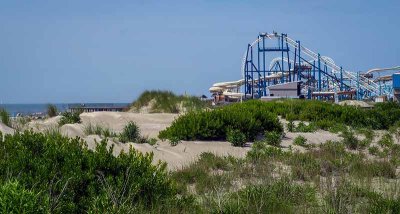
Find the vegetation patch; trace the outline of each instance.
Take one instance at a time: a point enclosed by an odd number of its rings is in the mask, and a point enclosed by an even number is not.
[[[95,124],[89,123],[84,126],[84,130],[85,135],[93,135],[93,134],[105,137],[106,138],[113,137],[117,137],[117,134],[108,127],[100,125],[101,124]]]
[[[264,142],[271,146],[280,147],[280,146],[282,139],[282,133],[275,131],[266,131],[264,137]]]
[[[350,126],[354,128],[388,129],[390,127],[400,122],[400,105],[394,102],[376,103],[372,109],[365,109],[353,106],[342,106],[330,103],[314,100],[298,100],[294,99],[292,100],[287,99],[283,100],[280,100],[268,102],[262,102],[268,112],[272,112],[280,115],[290,121],[296,120],[313,122],[320,128],[326,130],[334,130],[339,131],[345,126]],[[260,102],[262,101],[251,101],[249,102]]]
[[[57,107],[53,104],[48,104],[47,107],[47,115],[50,117],[54,117],[58,115],[58,111]]]
[[[262,134],[266,131],[275,131],[280,134],[283,130],[283,129],[276,115],[269,113],[263,102],[248,102],[241,104],[235,104],[213,110],[207,110],[203,111],[191,112],[181,116],[174,121],[170,127],[160,132],[159,137],[161,139],[171,139],[176,138],[180,140],[226,140],[228,131],[231,130],[237,130],[245,135],[247,141],[253,141],[257,135]]]
[[[131,108],[135,111],[140,111],[141,108],[145,107],[149,107],[149,113],[178,113],[182,111],[191,111],[203,109],[207,106],[206,102],[200,100],[198,97],[190,96],[177,95],[172,92],[168,91],[164,91],[156,90],[148,91],[146,90],[139,96],[137,100],[132,103]]]
[[[122,153],[117,157],[113,155],[113,147],[108,148],[105,140],[101,141],[94,151],[89,150],[83,141],[77,138],[71,139],[58,135],[48,135],[27,131],[22,133],[0,137],[0,207],[10,211],[14,210],[18,213],[27,213],[33,209],[37,210],[41,209],[45,213],[113,213],[124,210],[129,211],[145,212],[149,209],[156,209],[165,206],[180,212],[177,202],[181,199],[175,197],[176,188],[166,172],[164,163],[152,164],[153,154],[143,154],[131,149],[126,153]]]
[[[231,143],[233,146],[237,146],[241,147],[245,145],[246,143],[246,136],[238,130],[228,130],[227,137],[227,141]]]
[[[293,140],[293,144],[298,146],[302,146],[303,147],[308,148],[309,145],[307,144],[307,140],[304,136],[300,135],[298,136]]]
[[[7,126],[11,127],[11,122],[9,113],[4,109],[0,108],[0,121]]]
[[[81,121],[80,116],[81,112],[64,112],[63,111],[62,116],[59,122],[59,126],[65,125],[66,124],[70,124],[81,123]]]

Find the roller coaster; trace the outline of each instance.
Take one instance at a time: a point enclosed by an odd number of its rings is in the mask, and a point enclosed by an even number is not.
[[[298,95],[308,98],[327,99],[331,97],[336,97],[339,99],[346,99],[371,100],[377,97],[384,97],[389,98],[393,97],[392,74],[386,75],[379,75],[383,72],[392,72],[400,71],[400,66],[388,68],[378,68],[363,72],[356,72],[345,70],[342,66],[338,66],[330,57],[320,55],[305,47],[301,43],[290,38],[285,34],[279,34],[275,32],[270,34],[266,33],[260,33],[256,40],[248,45],[243,57],[241,71],[243,78],[237,81],[216,83],[208,90],[214,95],[243,99],[268,97],[272,95],[268,90],[273,86],[284,85],[290,83],[298,83],[299,91]]]

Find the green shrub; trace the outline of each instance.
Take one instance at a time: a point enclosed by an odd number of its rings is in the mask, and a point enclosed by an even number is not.
[[[379,145],[383,148],[390,148],[394,145],[394,141],[392,135],[389,133],[387,133],[382,136],[382,137],[378,142]]]
[[[65,124],[70,124],[81,123],[80,114],[80,112],[63,112],[62,115],[61,120],[60,118],[59,125],[61,126]]]
[[[308,148],[306,147],[308,147],[307,140],[304,136],[300,135],[298,136],[294,139],[293,144],[296,145],[300,146]]]
[[[371,155],[375,155],[375,156],[379,154],[379,148],[376,146],[372,146],[368,148],[368,150]]]
[[[315,132],[317,128],[315,126],[313,123],[311,123],[308,125],[307,126],[304,122],[300,122],[295,129],[296,132]]]
[[[47,107],[47,114],[49,117],[53,117],[57,116],[58,112],[57,107],[53,104],[48,104]]]
[[[278,101],[264,102],[262,106],[272,113],[275,113],[284,117],[289,114],[293,116],[287,121],[294,120],[299,120],[313,122],[318,124],[322,127],[327,128],[336,124],[340,124],[352,127],[354,128],[361,127],[376,129],[387,129],[400,121],[400,105],[392,102],[378,103],[371,109],[365,109],[352,106],[344,106],[336,105],[331,103],[314,100],[300,100],[287,99]]]
[[[281,143],[281,137],[282,137],[280,132],[272,131],[268,131],[266,132],[264,137],[265,137],[264,141],[269,145],[277,147],[279,147]]]
[[[246,136],[238,130],[229,130],[227,134],[227,141],[231,143],[234,146],[243,147],[246,143]]]
[[[181,116],[174,121],[171,126],[159,133],[159,138],[163,140],[168,139],[176,138],[180,140],[226,140],[228,130],[233,129],[238,130],[245,135],[247,140],[253,141],[257,135],[264,133],[264,131],[275,131],[281,133],[283,129],[276,115],[269,113],[262,103],[257,101],[253,102],[249,101],[249,102],[234,104],[213,110],[212,111],[208,110],[196,112],[191,112]]]
[[[348,149],[355,150],[359,148],[359,141],[354,134],[354,132],[350,130],[345,130],[347,131],[342,132],[341,137],[343,137],[343,138],[342,142],[345,144]]]
[[[136,142],[140,137],[140,130],[138,126],[137,126],[135,122],[131,121],[125,126],[122,132],[119,136],[119,141],[124,143],[129,142]]]
[[[181,141],[178,137],[171,137],[169,140],[171,146],[175,146],[179,144]]]
[[[147,143],[151,145],[155,145],[157,143],[157,139],[155,138],[150,138]]]
[[[86,213],[91,209],[98,198],[102,198],[103,206],[116,209],[128,206],[133,210],[138,207],[143,207],[143,212],[148,212],[154,207],[169,203],[175,196],[176,189],[168,176],[165,163],[153,164],[153,154],[141,154],[132,149],[117,156],[113,156],[113,146],[108,147],[105,140],[101,141],[93,151],[88,149],[84,141],[78,138],[71,139],[58,135],[51,136],[40,133],[27,132],[8,135],[4,138],[0,137],[0,184],[10,179],[16,179],[26,190],[33,191],[24,193],[27,198],[35,204],[36,210],[40,207],[31,197],[35,195],[42,199],[49,198],[49,213]],[[41,200],[40,205],[46,207],[45,201]],[[1,195],[5,191],[0,191]]]
[[[10,116],[6,110],[1,108],[0,109],[0,121],[7,126],[11,127],[11,123]]]
[[[6,183],[0,186],[0,213],[46,213],[49,211],[48,202],[48,198],[41,197],[41,193],[37,193],[33,191],[25,189],[18,181],[7,181]]]

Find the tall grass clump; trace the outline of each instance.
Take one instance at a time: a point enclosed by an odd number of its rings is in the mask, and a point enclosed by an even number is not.
[[[0,108],[0,121],[7,126],[11,127],[11,122],[9,113],[4,109],[2,108]]]
[[[246,140],[253,141],[257,135],[262,134],[266,131],[274,131],[281,133],[283,129],[276,115],[268,112],[263,103],[257,101],[240,104],[240,103],[227,106],[213,110],[207,110],[203,111],[191,112],[181,116],[173,122],[171,126],[159,133],[159,139],[169,139],[177,138],[180,140],[226,140],[228,131],[231,130],[236,130],[242,133],[246,136]]]
[[[266,131],[264,140],[267,144],[272,146],[279,147],[281,143],[282,139],[282,134],[280,132],[272,131]]]
[[[68,124],[81,123],[80,114],[80,112],[63,112],[62,115],[61,120],[60,118],[59,125],[61,126],[65,124]]]
[[[119,141],[124,143],[129,142],[135,142],[141,137],[140,134],[140,130],[136,123],[131,121],[125,126],[122,132],[119,136]]]
[[[278,181],[262,185],[251,185],[236,193],[231,193],[226,201],[217,209],[217,213],[292,213],[305,212],[308,207],[317,206],[316,192],[313,188],[292,183],[288,180],[283,179]]]
[[[137,99],[137,100],[132,103],[132,108],[137,111],[144,107],[150,107],[150,113],[177,113],[181,112],[184,108],[186,111],[199,110],[205,107],[207,104],[198,98],[193,96],[189,96],[177,95],[170,91],[153,90],[149,91],[145,90]]]
[[[85,125],[83,130],[86,136],[87,135],[91,135],[93,134],[106,137],[106,138],[111,137],[116,137],[117,135],[116,133],[112,131],[109,127],[103,126],[99,124],[95,124],[89,123]]]
[[[54,117],[58,115],[58,111],[57,107],[53,104],[48,104],[47,107],[47,115],[50,117]]]
[[[293,144],[299,146],[301,146],[306,148],[310,145],[307,144],[307,140],[304,136],[300,135],[298,136],[293,140]]]
[[[48,135],[26,131],[22,133],[0,137],[0,206],[5,212],[12,211],[16,213],[28,213],[33,209],[37,211],[42,210],[43,213],[101,213],[132,212],[136,210],[140,213],[146,213],[158,207],[161,211],[163,206],[171,208],[176,205],[177,210],[173,211],[180,213],[178,201],[186,199],[175,197],[176,189],[167,172],[165,163],[152,164],[153,160],[153,154],[143,154],[132,149],[117,156],[113,156],[113,146],[108,147],[105,140],[101,141],[94,150],[88,149],[86,143],[78,138],[71,139],[58,135]]]
[[[234,146],[242,147],[243,146],[246,144],[246,136],[238,130],[229,130],[227,133],[227,141],[231,143]]]

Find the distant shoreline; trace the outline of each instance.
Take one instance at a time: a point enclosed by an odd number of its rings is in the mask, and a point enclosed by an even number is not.
[[[3,108],[9,113],[11,117],[15,117],[18,114],[22,114],[23,116],[27,116],[35,114],[45,113],[47,110],[47,105],[49,104],[0,104],[0,108]],[[84,105],[88,107],[97,106],[103,106],[105,105],[110,106],[110,105],[119,107],[122,106],[127,106],[131,103],[56,103],[58,104],[53,104],[57,107],[58,111],[63,112],[67,110],[71,106],[75,106],[84,104]]]

